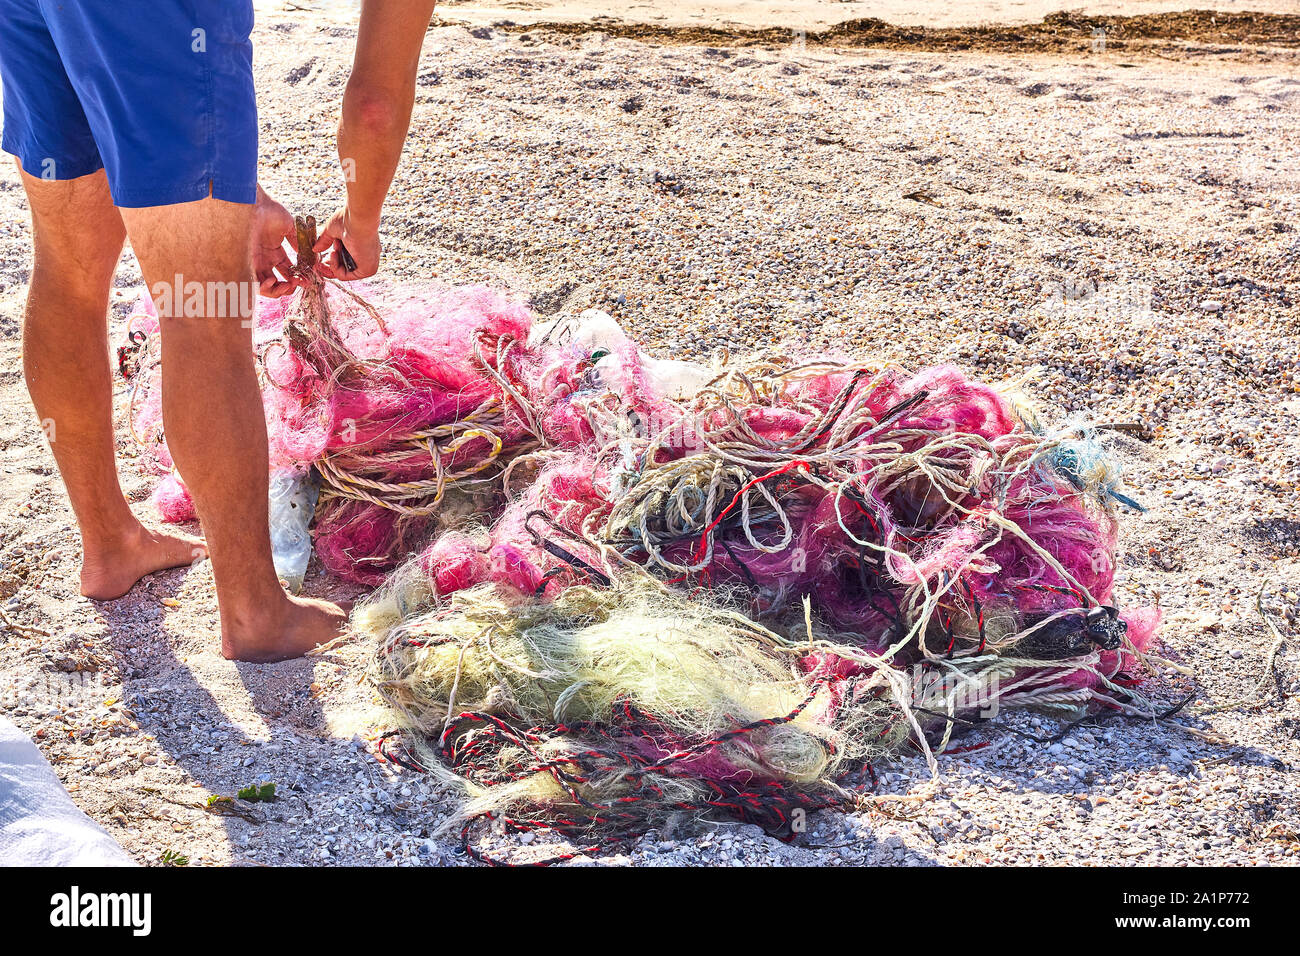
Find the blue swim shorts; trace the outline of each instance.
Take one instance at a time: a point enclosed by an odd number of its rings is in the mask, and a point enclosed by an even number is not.
[[[104,168],[114,203],[120,207],[147,207],[194,201],[210,196],[231,202],[254,203],[256,191],[257,119],[250,36],[253,23],[252,0],[0,0],[0,94],[3,98],[3,150],[17,156],[27,174],[48,179],[73,179]]]

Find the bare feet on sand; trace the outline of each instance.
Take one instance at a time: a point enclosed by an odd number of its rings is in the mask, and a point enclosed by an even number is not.
[[[282,599],[270,602],[248,615],[222,614],[222,653],[227,659],[251,662],[273,662],[299,657],[318,646],[336,638],[346,625],[348,616],[340,607],[325,601],[281,595]]]
[[[339,635],[347,623],[346,611],[327,601],[291,597],[274,585],[275,590],[259,600],[248,599],[246,612],[222,612],[222,654],[229,659],[256,662],[273,662],[298,657]],[[138,524],[117,540],[86,543],[81,576],[81,594],[92,599],[110,600],[122,597],[142,578],[156,571],[191,564],[208,556],[203,541],[189,536],[157,532]]]
[[[156,571],[189,565],[206,558],[207,552],[202,540],[185,535],[164,533],[136,525],[119,539],[107,542],[85,543],[80,582],[80,594],[98,600],[112,600],[123,596],[142,578]]]

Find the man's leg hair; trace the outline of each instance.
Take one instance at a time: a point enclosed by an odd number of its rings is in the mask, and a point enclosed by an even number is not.
[[[22,174],[33,219],[34,260],[23,325],[23,360],[27,387],[54,455],[78,523],[83,547],[81,594],[108,600],[122,596],[142,577],[156,570],[188,564],[205,556],[202,542],[189,536],[159,532],[144,527],[130,509],[122,493],[115,464],[115,444],[112,419],[112,386],[106,316],[110,286],[126,237],[122,220],[110,197],[103,170],[77,179],[53,181]]]
[[[184,289],[195,282],[202,288],[205,313],[209,299],[205,291],[235,281],[255,287],[249,252],[253,207],[209,198],[192,203],[120,210],[148,286],[159,303],[162,334],[162,406],[169,451],[194,500],[211,556],[221,615],[222,649],[227,657],[249,660],[272,660],[296,656],[334,637],[347,618],[330,603],[289,597],[281,586],[273,566],[268,527],[268,442],[252,347],[251,295],[211,297],[236,307],[231,315],[163,314],[161,292],[181,280],[169,302],[185,301]]]

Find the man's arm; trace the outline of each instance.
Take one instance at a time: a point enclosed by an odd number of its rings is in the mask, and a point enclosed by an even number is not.
[[[381,210],[398,164],[410,121],[421,47],[435,6],[434,0],[364,0],[352,72],[345,91],[338,131],[338,152],[346,183],[347,204],[329,220],[315,247],[317,252],[333,251],[319,267],[322,275],[342,279],[366,278],[378,270],[381,247],[378,232]],[[342,242],[355,263],[355,269],[345,269],[338,245]]]

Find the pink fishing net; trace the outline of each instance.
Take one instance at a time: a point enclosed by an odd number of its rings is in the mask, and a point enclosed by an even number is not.
[[[1115,606],[1116,503],[1127,503],[1097,434],[1079,425],[1046,432],[1014,393],[979,383],[950,365],[911,374],[898,367],[848,359],[764,357],[707,367],[654,359],[600,313],[540,323],[522,306],[486,288],[365,291],[330,286],[259,304],[255,331],[273,469],[310,469],[322,484],[311,537],[324,568],[347,580],[378,586],[405,563],[391,588],[415,578],[435,603],[483,584],[530,606],[554,601],[575,586],[606,588],[622,574],[649,574],[676,591],[733,606],[785,635],[830,628],[842,650],[811,650],[798,661],[809,687],[829,687],[829,702],[818,718],[831,723],[878,668],[914,669],[920,726],[951,730],[954,711],[932,711],[935,682],[949,670],[978,675],[984,689],[993,661],[1009,662],[992,692],[1002,704],[1137,710],[1130,692],[1160,619],[1156,610]],[[163,476],[153,499],[166,520],[191,520],[193,504],[171,465],[162,430],[156,318],[146,301],[132,318],[132,425],[146,466]],[[673,771],[724,788],[736,768],[705,746]],[[686,743],[647,732],[633,734],[651,763],[682,750]]]
[[[259,301],[255,326],[273,468],[315,466],[325,479],[313,533],[317,555],[331,574],[375,585],[413,552],[440,595],[491,580],[534,598],[615,573],[614,554],[684,587],[748,592],[754,614],[778,615],[808,594],[828,620],[885,646],[925,616],[921,649],[990,640],[982,622],[1010,619],[1017,625],[1064,611],[1110,605],[1117,526],[1105,490],[1070,471],[1088,437],[1047,442],[1027,426],[1007,395],[944,365],[915,374],[853,362],[772,363],[721,373],[688,398],[670,397],[664,372],[604,315],[536,330],[529,310],[486,288],[430,287],[376,295],[374,309],[346,289],[326,287],[318,316],[297,297]],[[160,394],[156,314],[146,296],[127,327],[142,358],[133,380],[132,423],[147,465],[164,476],[153,498],[165,520],[191,520],[194,506],[171,464],[162,432]],[[447,526],[448,493],[470,510],[483,531]],[[1130,617],[1129,638],[1141,648],[1152,628],[1148,617]],[[916,591],[938,594],[917,604]]]

